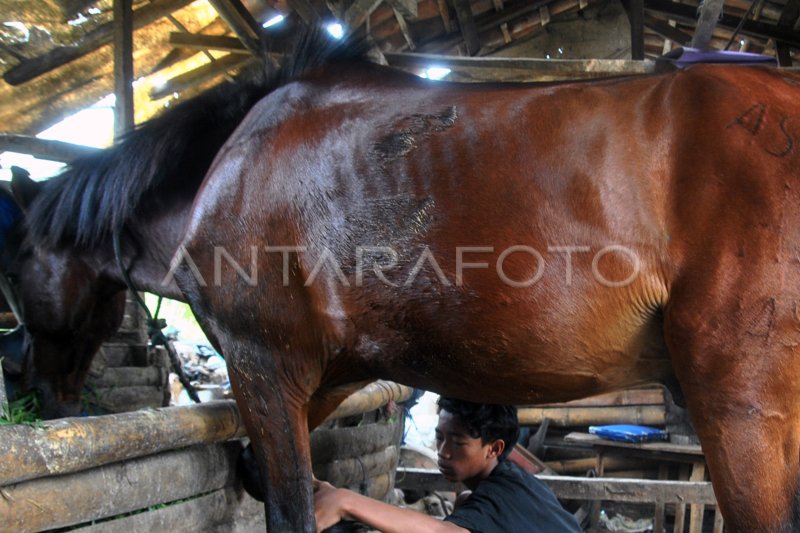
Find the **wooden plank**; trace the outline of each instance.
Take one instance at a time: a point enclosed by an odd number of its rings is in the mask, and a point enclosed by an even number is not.
[[[257,60],[254,56],[250,55],[246,56],[232,53],[222,57],[211,63],[208,63],[198,68],[184,73],[169,80],[162,86],[157,89],[154,88],[150,93],[150,98],[155,100],[169,95],[176,92],[179,93],[199,84],[216,78],[236,69],[240,69]]]
[[[681,502],[710,505],[716,502],[710,482],[700,482],[665,480],[647,480],[616,478],[593,478],[562,476],[536,475],[549,486],[559,499],[596,500],[645,503],[660,501],[669,504],[677,504]],[[396,484],[398,488],[427,487],[431,490],[446,491],[458,491],[461,487],[457,484],[447,482],[437,470],[399,467],[397,471]]]
[[[475,20],[471,8],[469,0],[450,0],[456,14],[462,37],[466,46],[467,52],[469,56],[474,56],[480,51],[481,45]]]
[[[644,26],[649,29],[680,46],[688,46],[692,39],[691,35],[672,26],[668,23],[656,18],[651,15],[646,14],[644,17]]]
[[[53,140],[41,139],[36,137],[6,133],[0,133],[0,151],[10,151],[33,155],[35,157],[50,160],[68,162],[78,157],[86,156],[97,152],[97,148],[91,147]]]
[[[490,80],[513,79],[517,81],[531,81],[559,79],[582,79],[609,76],[643,74],[656,72],[656,65],[654,61],[602,60],[554,60],[527,58],[483,57],[458,57],[432,54],[384,53],[390,65],[403,68],[420,70],[433,63],[459,72],[472,73],[477,79]]]
[[[562,476],[537,476],[551,488],[559,499],[599,500],[625,502],[663,502],[669,504],[676,504],[682,502],[704,504],[715,504],[716,500],[710,482],[677,481],[669,480],[635,480],[620,478],[589,478]]]
[[[3,527],[18,533],[25,533],[64,527],[146,508],[150,506],[182,499],[232,485],[235,477],[236,465],[241,448],[239,441],[209,446],[199,446],[126,461],[63,476],[53,476],[3,487],[3,495],[0,499],[0,514],[3,518]]]
[[[383,0],[355,0],[345,12],[344,21],[350,32],[354,31],[362,25],[373,11],[378,7]]]
[[[72,46],[60,46],[40,56],[26,60],[5,72],[3,79],[11,85],[18,85],[28,81],[77,59],[101,47],[112,43],[114,34],[112,21],[97,27],[86,34],[79,44]],[[133,24],[134,30],[141,28],[165,16],[190,4],[194,0],[154,0],[133,12],[134,19]]]
[[[234,32],[248,50],[257,57],[262,57],[265,51],[260,43],[261,33],[261,28],[244,5],[238,0],[209,0],[209,2],[214,8],[220,16]]]
[[[242,43],[240,39],[228,36],[195,34],[179,32],[170,33],[169,41],[173,46],[189,48],[199,50],[215,50],[224,51],[232,53],[245,54],[250,53]]]
[[[114,68],[114,92],[115,96],[114,115],[114,133],[117,140],[134,127],[133,70],[133,19],[132,0],[113,0],[113,21],[114,35],[113,46]]]
[[[316,23],[319,19],[319,15],[309,0],[287,0],[289,7],[296,12],[305,23],[310,24]]]
[[[769,24],[748,19],[741,28],[742,34],[763,39],[773,39],[784,42],[796,48],[800,48],[800,35],[790,29],[782,28]],[[667,0],[645,0],[645,11],[665,16],[685,24],[695,25],[695,7]],[[721,27],[733,30],[738,26],[740,19],[723,12],[717,24]]]
[[[404,17],[412,20],[418,18],[418,9],[417,0],[387,0],[387,2],[395,11],[400,13]]]
[[[702,457],[703,453],[700,445],[685,444],[675,444],[668,442],[657,442],[631,443],[607,440],[588,433],[573,432],[565,435],[565,440],[569,442],[580,443],[591,445],[598,448],[614,448],[619,450],[623,453],[632,453],[637,451],[641,451],[649,454],[653,454],[657,453],[674,455],[676,459],[683,456],[683,460],[694,463],[697,457]]]
[[[126,533],[151,531],[155,532],[188,533],[200,532],[207,533],[246,533],[265,530],[264,506],[244,492],[233,487],[226,487],[205,495],[186,501],[150,510],[148,512],[125,516],[104,522],[75,529],[73,533]]]
[[[398,9],[393,9],[394,15],[399,27],[402,34],[408,46],[408,49],[413,52],[416,48],[416,46],[413,39],[408,25],[402,13]]]
[[[526,407],[518,409],[519,425],[538,425],[545,419],[549,419],[553,426],[568,427],[624,423],[663,426],[666,421],[665,406],[653,405],[638,405],[636,406],[602,407],[550,407],[546,408],[532,407]]]

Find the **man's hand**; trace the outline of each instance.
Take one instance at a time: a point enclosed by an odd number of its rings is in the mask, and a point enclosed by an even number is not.
[[[315,505],[315,513],[317,529],[318,533],[327,528],[339,522],[344,516],[344,511],[342,507],[341,496],[340,491],[329,483],[315,479],[313,481]]]

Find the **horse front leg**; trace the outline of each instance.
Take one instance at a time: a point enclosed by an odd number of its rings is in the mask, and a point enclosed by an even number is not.
[[[250,344],[234,341],[225,345],[225,352],[228,359],[230,377],[237,403],[250,438],[263,489],[268,532],[316,532],[313,508],[312,471],[307,415],[308,403],[314,383],[313,376],[286,363],[292,359],[255,343]],[[294,359],[301,359],[297,353]]]
[[[674,299],[666,315],[665,330],[676,373],[686,398],[690,416],[702,443],[716,497],[726,522],[726,530],[733,532],[799,532],[800,527],[800,358],[797,354],[797,342],[790,339],[798,336],[797,321],[789,307],[768,298],[725,302],[701,292],[687,291],[692,297]]]

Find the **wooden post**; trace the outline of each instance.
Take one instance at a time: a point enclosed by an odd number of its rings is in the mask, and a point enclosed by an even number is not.
[[[600,515],[602,504],[602,500],[597,500],[592,502],[590,514],[590,524],[592,529],[597,529],[600,521]],[[598,478],[602,478],[605,470],[605,455],[602,450],[600,450],[597,457],[596,472]]]
[[[665,503],[662,499],[655,502],[654,520],[653,531],[661,533],[664,531]],[[663,463],[659,467],[658,480],[666,480],[668,477],[669,467]]]
[[[133,57],[132,53],[133,45],[132,37],[133,31],[133,19],[132,0],[114,0],[113,4],[114,14],[114,69],[115,91],[115,120],[114,127],[116,139],[134,127],[133,92]]]
[[[8,405],[4,374],[3,373],[2,367],[0,364],[0,417],[4,417],[8,416]]]
[[[704,511],[704,505],[700,504],[690,504],[690,512],[689,533],[701,533]],[[697,462],[693,463],[692,471],[690,477],[690,481],[705,481],[705,464],[702,460]]]
[[[674,533],[683,533],[685,521],[686,506],[685,502],[684,503],[676,504],[675,508]],[[680,465],[679,476],[680,481],[688,480],[689,474],[689,465]]]

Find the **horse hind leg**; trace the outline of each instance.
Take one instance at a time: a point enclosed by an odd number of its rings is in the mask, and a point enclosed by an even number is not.
[[[665,333],[676,373],[686,398],[690,416],[704,450],[716,496],[730,532],[800,532],[800,358],[797,353],[800,334],[792,306],[769,298],[713,297],[695,289],[674,296],[665,316]]]

